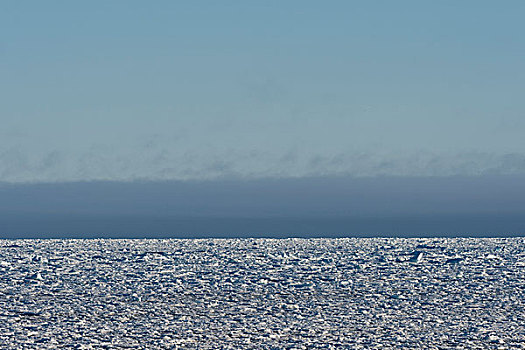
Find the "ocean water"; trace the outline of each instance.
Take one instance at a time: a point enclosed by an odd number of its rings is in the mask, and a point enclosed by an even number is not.
[[[75,348],[80,349],[312,349],[514,349],[525,348],[525,238],[371,238],[295,239],[176,239],[0,240],[0,348],[7,349]]]

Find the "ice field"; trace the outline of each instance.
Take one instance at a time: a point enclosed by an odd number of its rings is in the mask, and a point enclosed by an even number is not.
[[[81,349],[308,349],[508,349],[525,348],[525,238],[493,239],[364,239],[235,239],[155,240],[0,240],[0,349],[76,348]]]

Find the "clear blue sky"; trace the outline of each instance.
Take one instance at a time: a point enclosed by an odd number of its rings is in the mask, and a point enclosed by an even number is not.
[[[363,176],[386,175],[461,175],[525,173],[525,20],[525,1],[89,1],[4,1],[0,2],[0,182],[37,182],[82,180],[193,179],[224,177],[281,177],[342,174]]]

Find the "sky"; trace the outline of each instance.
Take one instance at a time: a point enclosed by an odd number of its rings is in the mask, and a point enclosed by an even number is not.
[[[0,237],[5,238],[162,238],[247,237],[440,237],[466,237],[523,236],[525,232],[525,182],[522,175],[495,176],[415,177],[359,177],[275,178],[243,180],[234,179],[207,181],[102,181],[34,184],[0,184]]]
[[[521,1],[257,1],[80,1],[0,1],[0,183],[55,183],[84,181],[191,180],[328,177],[517,175],[525,173],[525,99],[521,96],[525,88],[525,3]]]
[[[0,238],[43,237],[163,237],[329,235],[525,235],[525,98],[525,1],[315,1],[303,0],[271,1],[139,1],[133,0],[49,1],[0,1]]]

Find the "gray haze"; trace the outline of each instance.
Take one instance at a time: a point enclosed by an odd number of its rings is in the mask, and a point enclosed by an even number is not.
[[[32,184],[0,184],[0,237],[8,238],[25,237],[186,237],[319,236],[425,236],[432,235],[451,236],[480,235],[484,236],[521,235],[525,233],[525,178],[521,176],[495,176],[457,177],[317,177],[284,179],[142,182],[87,182]]]

